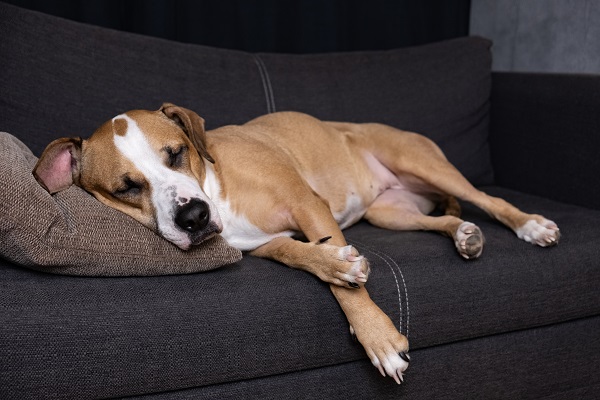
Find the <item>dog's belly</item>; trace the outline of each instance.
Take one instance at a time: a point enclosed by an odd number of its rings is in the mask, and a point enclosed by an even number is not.
[[[408,210],[428,214],[436,207],[433,199],[436,195],[435,191],[421,180],[411,175],[396,175],[388,169],[372,154],[368,152],[363,152],[363,159],[367,168],[371,175],[368,179],[356,182],[360,189],[362,196],[347,196],[347,205],[343,212],[339,213],[341,217],[338,222],[342,227],[346,227],[358,221],[366,212],[368,208],[375,204],[379,206],[386,204],[400,206]]]
[[[355,159],[353,164],[347,165],[344,171],[338,170],[325,172],[317,176],[305,177],[312,189],[328,202],[333,216],[342,230],[354,224],[364,217],[369,207],[375,204],[379,206],[385,204],[401,206],[409,211],[413,211],[428,214],[435,208],[435,202],[431,199],[436,195],[431,187],[413,176],[397,176],[383,165],[379,161],[373,154],[363,151],[359,160]],[[339,184],[340,180],[343,184]]]

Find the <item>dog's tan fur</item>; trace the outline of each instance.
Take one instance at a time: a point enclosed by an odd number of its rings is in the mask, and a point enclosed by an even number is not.
[[[273,237],[267,242],[251,249],[253,255],[279,261],[291,267],[305,270],[330,283],[331,290],[347,317],[353,332],[381,373],[391,375],[399,383],[408,364],[403,356],[408,350],[408,341],[370,298],[364,286],[369,272],[368,262],[353,248],[348,247],[338,221],[333,216],[349,213],[344,223],[348,225],[361,216],[378,227],[400,230],[436,230],[453,238],[459,252],[464,258],[477,258],[481,253],[484,242],[480,229],[460,219],[460,209],[455,197],[475,204],[522,236],[534,235],[536,245],[549,246],[558,242],[559,232],[555,224],[541,216],[524,213],[505,201],[488,195],[474,188],[446,159],[441,150],[430,140],[418,134],[402,131],[385,125],[324,122],[300,113],[286,112],[266,115],[241,126],[228,126],[204,133],[203,119],[190,111],[168,103],[156,112],[134,111],[127,113],[138,125],[158,155],[166,145],[177,146],[183,144],[197,150],[187,154],[185,173],[204,185],[209,167],[213,171],[220,188],[220,201],[226,201],[232,214],[244,216],[249,223]],[[89,139],[78,145],[75,139],[61,139],[48,146],[34,172],[40,182],[51,192],[61,190],[73,183],[80,185],[104,203],[128,214],[150,228],[157,230],[152,215],[154,206],[148,195],[123,199],[113,195],[125,174],[141,181],[145,179],[131,162],[121,158],[114,144],[114,136],[127,134],[127,122],[118,119],[104,125]],[[57,172],[66,168],[56,166],[66,147],[71,156],[72,179]],[[446,210],[446,215],[435,217],[426,215],[432,204],[441,204]],[[281,233],[291,231],[301,233],[307,240],[301,241]],[[536,226],[537,232],[522,231],[528,222]],[[361,210],[348,206],[351,195]],[[116,154],[110,166],[102,160]]]

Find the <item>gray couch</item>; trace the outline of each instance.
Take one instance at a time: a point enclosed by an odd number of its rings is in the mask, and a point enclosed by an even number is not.
[[[464,218],[479,224],[488,240],[481,259],[468,262],[458,256],[450,240],[434,233],[385,231],[361,222],[345,231],[348,240],[370,259],[373,272],[367,286],[374,299],[410,340],[412,361],[403,386],[380,376],[348,331],[348,324],[326,285],[309,274],[246,255],[239,262],[205,273],[156,277],[86,278],[42,273],[0,259],[0,399],[141,397],[147,399],[213,398],[218,399],[390,399],[597,398],[600,388],[600,185],[598,181],[600,141],[600,76],[490,73],[490,41],[475,37],[392,51],[310,55],[253,54],[177,43],[83,25],[0,3],[0,130],[14,134],[38,155],[49,141],[60,136],[87,136],[106,119],[132,108],[157,109],[164,100],[193,109],[206,119],[208,128],[245,121],[270,111],[297,110],[328,120],[379,122],[420,132],[435,140],[455,165],[476,185],[530,212],[540,213],[560,224],[562,243],[548,250],[531,246],[472,206],[463,203]]]

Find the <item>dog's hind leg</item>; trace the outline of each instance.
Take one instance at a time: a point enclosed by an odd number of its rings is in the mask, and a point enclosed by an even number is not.
[[[480,229],[475,224],[459,219],[460,207],[454,198],[450,197],[444,200],[445,210],[446,215],[436,217],[423,214],[417,203],[428,202],[428,199],[405,190],[389,189],[378,197],[368,209],[364,218],[376,226],[388,229],[399,230],[426,230],[437,231],[452,238],[460,255],[466,259],[472,259],[477,258],[481,255],[485,241]]]
[[[501,198],[493,197],[473,187],[461,173],[449,162],[436,144],[424,136],[408,132],[398,130],[388,126],[377,124],[360,124],[358,129],[363,133],[364,141],[362,145],[383,165],[400,178],[413,177],[439,193],[456,197],[474,204],[513,230],[519,238],[531,243],[544,247],[555,245],[559,241],[560,233],[558,227],[553,221],[547,219],[540,215],[525,213]],[[356,140],[361,140],[358,135]]]

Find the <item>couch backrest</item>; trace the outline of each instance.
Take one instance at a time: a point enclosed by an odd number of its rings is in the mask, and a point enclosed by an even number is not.
[[[103,122],[122,112],[132,109],[157,109],[165,100],[195,110],[206,119],[208,130],[225,124],[240,123],[269,112],[289,110],[302,111],[327,120],[386,123],[404,129],[421,132],[435,140],[454,164],[475,184],[492,183],[492,172],[487,141],[491,59],[489,41],[475,36],[417,47],[386,51],[310,55],[256,54],[174,42],[86,25],[0,3],[0,58],[2,65],[0,76],[0,129],[18,137],[39,155],[49,141],[62,136],[88,136]]]

